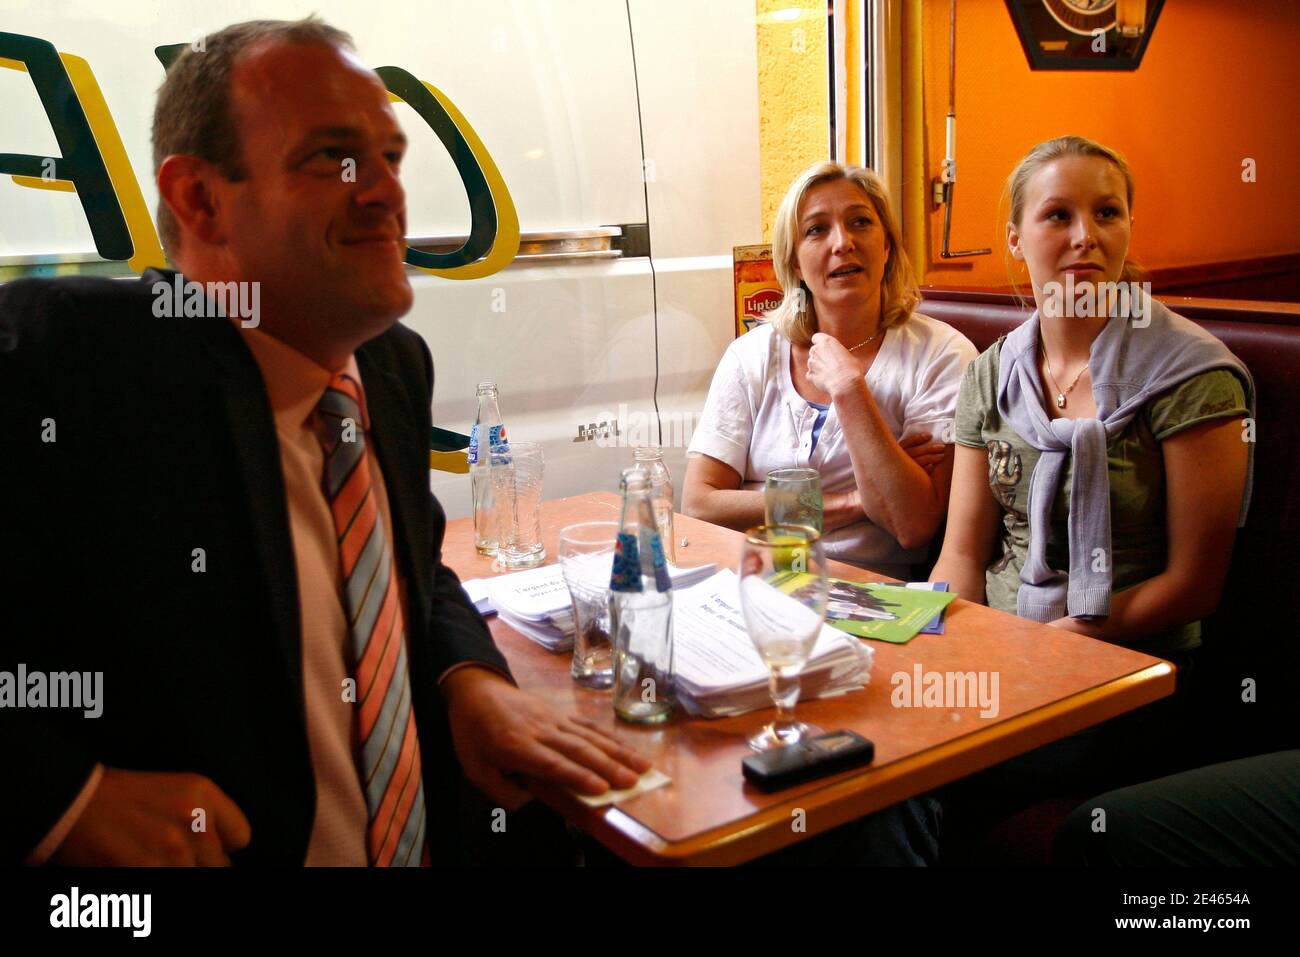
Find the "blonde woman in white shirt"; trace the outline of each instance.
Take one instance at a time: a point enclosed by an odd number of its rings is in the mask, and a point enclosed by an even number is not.
[[[963,369],[977,354],[969,340],[950,326],[914,312],[920,296],[883,183],[871,170],[826,161],[810,168],[794,181],[779,208],[773,231],[773,265],[786,296],[769,321],[731,343],[721,359],[691,445],[683,493],[683,510],[694,517],[741,530],[764,521],[763,485],[769,469],[812,466],[821,472],[827,556],[906,579],[943,523],[952,471],[952,422]]]

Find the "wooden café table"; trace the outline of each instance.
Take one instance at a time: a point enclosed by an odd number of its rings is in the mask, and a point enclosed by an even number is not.
[[[919,635],[903,645],[872,641],[876,656],[867,688],[834,698],[798,702],[797,717],[828,730],[852,729],[876,744],[873,764],[769,794],[744,781],[740,761],[750,753],[745,738],[771,719],[771,709],[720,719],[692,718],[678,711],[668,723],[640,728],[615,719],[609,692],[580,688],[569,677],[570,654],[551,654],[493,616],[490,628],[520,686],[589,718],[653,760],[672,783],[604,808],[591,808],[560,788],[537,790],[544,801],[625,860],[636,864],[725,865],[745,862],[992,765],[1173,693],[1174,666],[1157,658],[1060,630],[958,599],[948,607],[944,635]],[[917,664],[923,672],[999,672],[997,716],[981,717],[978,703],[962,708],[893,706],[891,677],[899,671],[914,677]],[[742,534],[680,515],[675,520],[679,564],[687,566],[713,561],[735,569]],[[556,561],[558,530],[577,521],[618,520],[619,496],[601,491],[548,502],[542,505],[543,536],[549,562]],[[491,561],[474,550],[472,519],[449,521],[442,558],[463,580],[492,576]],[[881,580],[881,576],[842,563],[827,562],[831,576],[855,580]],[[806,831],[795,832],[796,810],[802,810]]]

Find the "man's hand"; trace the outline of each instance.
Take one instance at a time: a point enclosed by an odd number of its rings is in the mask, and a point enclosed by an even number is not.
[[[899,441],[900,447],[930,475],[944,459],[947,446],[943,442],[931,441],[932,435],[928,433],[918,433],[905,437]]]
[[[106,768],[86,808],[50,859],[51,863],[68,866],[230,866],[229,853],[247,847],[252,835],[248,820],[236,804],[209,778],[193,773],[143,772]],[[194,831],[195,809],[204,810],[204,830]]]
[[[510,779],[513,774],[532,777],[592,796],[611,788],[630,788],[651,765],[646,758],[627,748],[585,719],[564,715],[539,698],[515,687],[495,672],[478,666],[458,669],[443,682],[455,750],[470,782],[510,811],[524,805],[533,795]]]

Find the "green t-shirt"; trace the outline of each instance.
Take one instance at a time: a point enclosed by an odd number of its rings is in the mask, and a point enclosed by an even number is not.
[[[1111,523],[1112,589],[1117,592],[1163,572],[1167,561],[1166,491],[1161,441],[1186,428],[1208,420],[1249,414],[1241,381],[1228,369],[1217,369],[1194,376],[1149,401],[1108,448]],[[1040,454],[1004,421],[997,410],[999,359],[1004,335],[967,367],[962,381],[955,418],[955,440],[962,445],[987,450],[990,489],[1004,510],[1002,533],[994,559],[986,571],[986,601],[989,606],[1015,615],[1022,566],[1027,557],[1029,539],[1028,504],[1030,478]],[[1053,506],[1046,558],[1050,568],[1068,569],[1068,524],[1072,463],[1067,461]],[[1200,643],[1200,622],[1193,622],[1177,630],[1146,638],[1137,647],[1151,654],[1166,656],[1196,648]]]

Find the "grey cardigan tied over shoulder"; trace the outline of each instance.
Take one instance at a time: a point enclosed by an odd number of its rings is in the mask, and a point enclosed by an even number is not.
[[[1005,338],[1000,354],[997,406],[1001,416],[1028,444],[1042,453],[1032,473],[1028,500],[1030,540],[1017,600],[1019,616],[1045,622],[1062,617],[1101,617],[1109,615],[1112,580],[1110,503],[1107,449],[1150,399],[1200,373],[1227,367],[1241,378],[1252,418],[1256,410],[1254,383],[1247,368],[1221,341],[1144,293],[1142,317],[1149,317],[1149,323],[1114,315],[1091,346],[1089,365],[1097,419],[1048,418],[1037,366],[1040,319],[1037,311]],[[1045,560],[1051,510],[1069,454],[1073,467],[1068,525],[1069,572],[1051,569]],[[1244,524],[1251,497],[1255,443],[1249,442],[1246,480],[1238,525]]]

